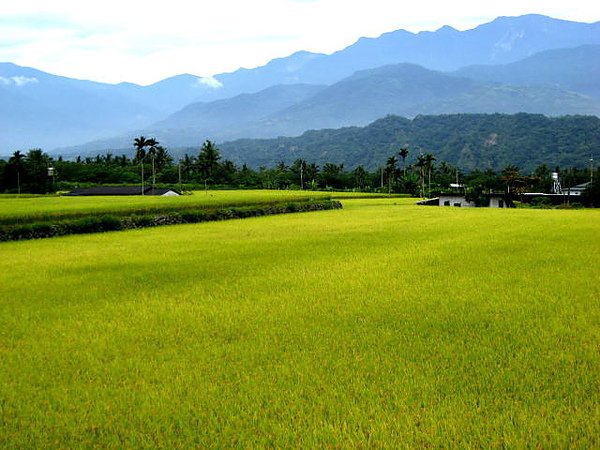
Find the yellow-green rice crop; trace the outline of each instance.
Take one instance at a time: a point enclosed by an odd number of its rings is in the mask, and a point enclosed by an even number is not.
[[[0,223],[28,222],[53,218],[79,217],[94,214],[149,213],[156,211],[174,211],[195,208],[220,208],[232,206],[242,206],[273,203],[283,201],[301,201],[311,199],[346,198],[351,197],[371,197],[375,194],[355,193],[336,193],[317,191],[281,191],[253,190],[241,191],[196,191],[188,195],[171,197],[151,196],[116,196],[64,197],[45,196],[15,198],[15,196],[0,196]]]
[[[600,274],[599,211],[507,210],[418,207],[397,199],[344,201],[344,210],[0,244],[0,448],[92,447],[107,448],[303,447],[598,448],[600,431],[599,387],[600,361]]]

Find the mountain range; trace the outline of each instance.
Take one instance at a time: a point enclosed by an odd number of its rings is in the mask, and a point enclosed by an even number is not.
[[[355,44],[330,55],[301,52],[271,61],[266,66],[207,77],[179,75],[148,86],[125,83],[114,85],[65,78],[8,63],[0,63],[0,155],[38,146],[51,151],[58,148],[64,155],[130,148],[133,137],[143,134],[155,136],[167,147],[197,145],[206,138],[222,142],[238,138],[298,135],[309,129],[334,128],[351,125],[365,125],[388,114],[414,117],[420,114],[533,112],[554,116],[569,114],[600,115],[600,22],[589,24],[564,21],[536,15],[503,17],[465,32],[445,27],[433,32],[410,33],[400,29],[372,39],[361,38]]]

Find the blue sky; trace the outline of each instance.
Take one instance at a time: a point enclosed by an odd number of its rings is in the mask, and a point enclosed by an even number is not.
[[[399,28],[414,32],[437,29],[445,24],[464,30],[492,20],[496,17],[536,13],[562,19],[586,22],[600,21],[600,2],[573,0],[509,0],[494,2],[468,0],[442,1],[360,0],[215,0],[207,1],[171,0],[167,2],[148,0],[86,0],[29,0],[22,2],[5,1],[0,3],[0,61],[32,67],[59,75],[115,83],[123,81],[147,84],[181,73],[189,73],[204,77],[235,70],[241,67],[251,68],[265,64],[273,58],[286,56],[299,50],[330,53],[350,45],[362,36],[373,37]]]

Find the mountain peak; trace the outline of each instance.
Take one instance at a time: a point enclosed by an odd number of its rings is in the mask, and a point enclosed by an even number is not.
[[[460,33],[458,30],[448,25],[445,25],[436,30],[436,33]]]

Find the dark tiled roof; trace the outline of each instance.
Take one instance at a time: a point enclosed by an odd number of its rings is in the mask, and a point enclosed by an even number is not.
[[[73,196],[103,196],[136,195],[142,195],[142,190],[141,186],[96,186],[98,187],[84,188],[76,188],[66,195]],[[152,187],[144,187],[144,195],[162,195],[173,190],[161,188],[152,189]]]

